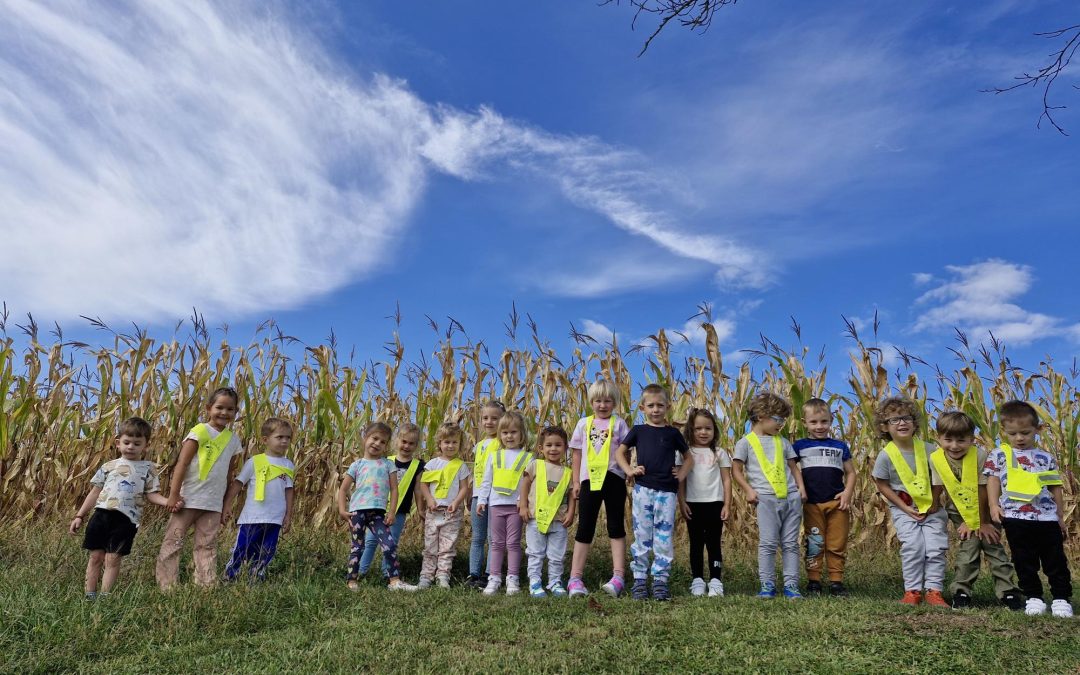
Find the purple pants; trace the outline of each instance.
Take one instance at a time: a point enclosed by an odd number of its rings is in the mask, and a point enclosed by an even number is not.
[[[523,555],[521,546],[522,530],[523,523],[517,506],[511,505],[498,505],[489,507],[490,514],[489,529],[489,575],[500,577],[504,556],[508,563],[507,576],[518,576]]]

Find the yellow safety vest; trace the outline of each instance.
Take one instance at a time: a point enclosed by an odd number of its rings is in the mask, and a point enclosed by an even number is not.
[[[270,462],[266,454],[260,453],[252,457],[255,481],[254,501],[264,501],[265,497],[265,489],[268,482],[280,476],[285,475],[291,479],[295,479],[295,470],[274,464]]]
[[[486,439],[477,443],[474,447],[473,453],[474,457],[473,468],[473,484],[478,487],[482,482],[487,459],[493,451],[497,451],[501,449],[501,442],[497,439]]]
[[[434,496],[439,499],[444,499],[448,496],[450,488],[464,461],[455,458],[449,462],[443,469],[425,470],[421,476],[421,482],[426,483],[436,483]]]
[[[924,442],[918,439],[914,439],[914,451],[916,467],[916,473],[912,472],[909,465],[902,455],[900,449],[891,441],[886,445],[885,450],[892,462],[902,483],[914,502],[916,509],[919,513],[924,514],[928,512],[933,502],[932,496],[928,462]]]
[[[529,452],[521,450],[513,465],[509,465],[505,456],[507,451],[501,448],[494,453],[493,459],[492,488],[496,493],[506,496],[511,494],[516,490],[527,463],[531,456]]]
[[[232,438],[232,431],[227,429],[222,431],[214,438],[210,437],[208,424],[202,423],[192,428],[189,433],[195,435],[198,440],[198,460],[199,480],[205,480],[212,468],[226,448]]]
[[[609,424],[606,437],[597,453],[591,440],[591,434],[594,416],[588,416],[585,421],[585,453],[590,485],[590,491],[596,492],[601,490],[610,462],[610,453],[616,417],[609,417]]]
[[[977,530],[981,524],[979,497],[979,484],[978,449],[972,445],[962,460],[960,479],[955,476],[944,450],[940,447],[931,454],[931,459],[946,489],[964,522],[970,530]]]
[[[1028,471],[1019,466],[1014,457],[1012,447],[1007,444],[1002,444],[1001,448],[1005,456],[1007,469],[1005,497],[1017,501],[1030,502],[1039,495],[1044,487],[1059,485],[1063,484],[1060,474],[1055,471],[1033,472]]]
[[[780,499],[786,499],[788,493],[786,463],[783,450],[783,443],[779,436],[773,436],[774,446],[774,458],[771,462],[766,458],[762,444],[756,433],[752,432],[747,435],[747,439],[754,451],[759,464],[765,477],[774,490],[776,496]]]
[[[416,473],[419,463],[418,459],[412,459],[402,478],[398,483],[397,488],[397,492],[398,496],[394,511],[396,515],[404,500],[404,496]],[[388,500],[388,511],[390,505]]]
[[[538,531],[543,534],[547,533],[563,501],[567,489],[569,485],[572,471],[569,467],[564,467],[560,480],[552,492],[548,493],[547,468],[547,461],[539,457],[536,461],[536,475],[534,485],[535,517]]]

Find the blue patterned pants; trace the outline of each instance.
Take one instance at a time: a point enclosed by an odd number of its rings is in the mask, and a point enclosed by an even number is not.
[[[392,535],[390,526],[385,524],[385,514],[384,510],[366,509],[351,513],[351,549],[347,564],[346,581],[358,580],[361,555],[363,554],[366,530],[374,531],[377,542],[383,551],[384,562],[388,568],[389,578],[396,578],[400,576],[400,570],[397,554],[397,543]]]
[[[632,514],[634,541],[631,547],[631,569],[634,579],[645,579],[650,572],[649,553],[652,553],[651,573],[654,581],[666,582],[670,573],[673,559],[673,539],[677,494],[673,492],[664,492],[636,485],[632,488]]]

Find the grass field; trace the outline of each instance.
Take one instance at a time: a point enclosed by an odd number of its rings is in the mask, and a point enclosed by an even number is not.
[[[596,602],[508,597],[485,598],[463,587],[412,594],[387,592],[371,575],[357,594],[346,591],[340,575],[347,547],[344,535],[314,533],[285,538],[268,582],[255,588],[242,584],[202,590],[187,584],[168,596],[160,593],[153,582],[153,559],[160,541],[160,523],[152,523],[138,537],[133,554],[126,559],[116,594],[93,603],[82,600],[82,578],[86,559],[79,538],[64,536],[62,525],[35,524],[31,527],[8,525],[0,530],[0,649],[3,672],[305,672],[334,671],[449,672],[513,671],[574,672],[974,672],[1080,672],[1080,621],[1026,616],[999,608],[983,580],[975,591],[981,606],[965,613],[899,606],[899,565],[895,554],[860,555],[851,562],[848,579],[854,595],[847,599],[757,600],[754,565],[746,552],[729,552],[725,577],[728,596],[722,599],[688,597],[685,552],[680,550],[673,585],[678,594],[670,604],[595,596]],[[602,546],[590,562],[587,584],[597,589],[607,553]],[[420,559],[412,546],[402,557],[406,578],[415,581]],[[224,532],[218,562],[223,564],[232,531]]]

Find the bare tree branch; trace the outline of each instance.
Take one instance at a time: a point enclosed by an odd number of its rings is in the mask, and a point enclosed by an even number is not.
[[[1041,128],[1042,121],[1046,120],[1062,135],[1069,135],[1054,117],[1054,111],[1066,109],[1064,105],[1050,105],[1050,93],[1057,79],[1068,67],[1080,47],[1080,23],[1064,28],[1035,34],[1035,36],[1053,40],[1064,39],[1063,47],[1049,55],[1049,61],[1036,71],[1024,73],[1015,77],[1016,83],[1006,87],[995,87],[984,91],[998,94],[1007,92],[1029,85],[1034,88],[1042,87],[1042,99],[1044,108],[1036,127]]]
[[[638,56],[644,55],[652,42],[669,23],[675,20],[684,27],[688,28],[692,31],[699,30],[703,33],[707,31],[717,10],[725,6],[736,4],[737,0],[627,0],[628,4],[635,9],[632,27],[636,27],[637,20],[643,14],[656,16],[659,23],[646,40]],[[621,4],[622,0],[602,0],[600,5]]]

